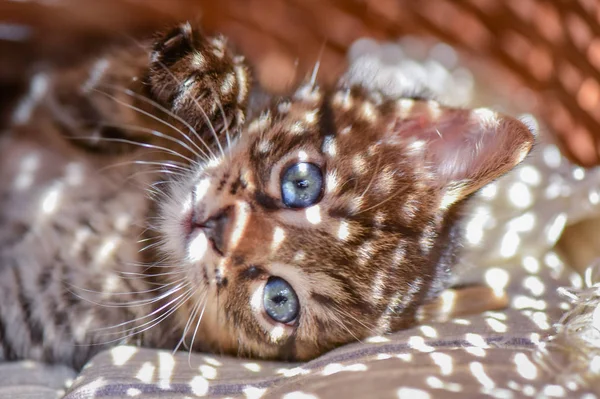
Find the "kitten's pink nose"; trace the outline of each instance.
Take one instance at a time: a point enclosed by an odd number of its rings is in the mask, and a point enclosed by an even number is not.
[[[213,245],[213,249],[222,256],[224,255],[227,249],[227,233],[229,222],[231,218],[233,210],[233,207],[228,207],[221,210],[211,217],[198,225],[204,232]]]

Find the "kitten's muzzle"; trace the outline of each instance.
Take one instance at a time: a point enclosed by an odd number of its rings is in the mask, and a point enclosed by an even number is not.
[[[224,256],[227,250],[227,233],[233,211],[233,207],[227,207],[217,212],[217,213],[201,223],[197,224],[193,227],[202,229],[211,243],[213,248],[220,256]]]

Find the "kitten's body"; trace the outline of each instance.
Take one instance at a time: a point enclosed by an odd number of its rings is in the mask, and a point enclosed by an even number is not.
[[[150,54],[136,47],[116,52],[86,67],[34,79],[31,94],[16,112],[14,128],[0,140],[0,336],[0,359],[28,358],[82,365],[94,352],[129,335],[149,346],[175,346],[182,336],[196,348],[270,358],[305,359],[347,342],[373,334],[390,332],[413,324],[418,308],[445,288],[461,242],[458,222],[468,196],[521,161],[530,148],[533,136],[521,123],[486,110],[472,112],[443,108],[433,101],[387,98],[371,87],[347,86],[343,80],[332,91],[305,84],[291,97],[274,101],[271,109],[244,126],[244,115],[260,113],[245,106],[254,104],[249,69],[226,49],[223,39],[204,39],[186,24],[161,37]],[[303,161],[318,167],[325,183],[317,201],[299,210],[282,202],[280,184],[287,167]],[[288,281],[301,303],[295,319],[279,324],[264,313],[264,288],[274,275]],[[120,163],[131,161],[159,162],[182,160],[177,153],[191,160],[170,169],[178,175],[162,194],[151,200],[147,193],[151,184],[164,178],[153,164]],[[163,252],[142,251],[148,224],[154,227]],[[166,151],[127,145],[129,140],[165,147]],[[211,147],[207,149],[190,131],[195,129]],[[172,320],[153,326],[176,307]],[[227,133],[241,136],[229,147]],[[126,129],[123,125],[134,125],[143,129]],[[211,138],[219,133],[219,145]],[[214,154],[207,159],[201,152]]]

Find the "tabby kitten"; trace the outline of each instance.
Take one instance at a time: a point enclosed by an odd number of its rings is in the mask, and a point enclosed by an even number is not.
[[[460,219],[469,196],[522,161],[532,147],[533,135],[522,122],[487,109],[457,110],[424,98],[390,98],[368,84],[350,84],[346,76],[328,90],[308,81],[290,96],[266,100],[241,57],[233,53],[223,37],[206,37],[186,23],[158,37],[149,50],[138,45],[114,49],[98,60],[66,70],[41,72],[32,79],[31,91],[16,110],[11,130],[0,138],[0,359],[32,359],[80,366],[106,345],[135,340],[146,346],[175,348],[181,346],[251,357],[305,360],[350,341],[402,329],[414,323],[418,310],[446,288],[461,245]]]

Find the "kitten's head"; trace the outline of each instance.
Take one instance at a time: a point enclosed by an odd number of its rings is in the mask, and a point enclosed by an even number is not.
[[[189,297],[177,314],[190,339],[201,316],[195,339],[197,347],[236,354],[271,358],[308,359],[341,344],[411,325],[418,307],[437,293],[454,261],[455,249],[461,244],[458,223],[465,200],[475,191],[513,168],[528,154],[534,137],[523,123],[486,109],[466,110],[446,108],[434,101],[405,98],[391,100],[365,88],[341,84],[331,92],[307,85],[263,115],[245,125],[237,140],[217,158],[199,164],[184,178],[171,185],[169,198],[161,203],[161,227],[170,264],[180,272],[174,280],[183,278],[184,286],[173,298],[189,289]]]

